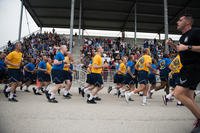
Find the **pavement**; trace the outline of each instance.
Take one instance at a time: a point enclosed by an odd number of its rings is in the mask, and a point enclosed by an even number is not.
[[[101,91],[99,95],[102,99],[99,103],[95,105],[87,104],[86,99],[81,97],[78,93],[78,87],[76,83],[72,86],[71,92],[73,93],[72,99],[68,100],[63,98],[62,96],[56,95],[56,97],[59,103],[49,103],[45,97],[45,95],[39,96],[33,95],[33,92],[30,93],[24,92],[18,89],[17,94],[18,103],[13,103],[9,102],[4,96],[1,88],[0,95],[0,133],[189,133],[192,129],[193,123],[195,119],[191,112],[185,107],[176,107],[176,100],[169,103],[166,107],[163,103],[161,97],[165,92],[161,90],[153,95],[153,99],[147,100],[151,103],[146,106],[141,106],[142,97],[135,95],[133,97],[134,101],[127,104],[123,98],[117,98],[111,91],[111,94],[107,94],[107,88],[109,84]],[[200,96],[196,98],[200,106]]]

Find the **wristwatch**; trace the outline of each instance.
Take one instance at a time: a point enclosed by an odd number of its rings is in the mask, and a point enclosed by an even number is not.
[[[192,45],[188,45],[188,50],[191,50],[192,49]]]

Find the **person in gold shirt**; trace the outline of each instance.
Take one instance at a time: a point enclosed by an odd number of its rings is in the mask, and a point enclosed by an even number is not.
[[[103,52],[103,50],[101,46],[99,46],[98,48],[97,46],[97,51],[95,56],[94,57],[92,62],[91,75],[91,84],[95,86],[90,95],[88,99],[87,98],[87,103],[92,104],[96,104],[95,100],[99,100],[101,99],[96,96],[98,92],[102,89],[103,82],[102,75],[101,76],[103,68],[106,67],[108,67],[103,65],[103,61],[101,56]]]
[[[180,59],[180,55],[178,54],[173,60],[170,64],[169,67],[171,71],[169,74],[170,79],[171,77],[170,82],[170,87],[171,85],[173,89],[171,90],[174,90],[174,89],[176,86],[177,85],[180,83],[180,71],[183,66]],[[170,101],[171,97],[174,95],[174,91],[173,91],[172,92],[167,95],[163,96],[162,96],[164,104],[167,105],[167,102]],[[177,106],[181,106],[183,105],[179,100],[177,103]]]
[[[134,90],[130,92],[125,93],[125,98],[128,103],[129,100],[131,95],[135,94],[142,91],[143,93],[143,97],[142,104],[143,106],[147,104],[147,93],[149,88],[148,81],[148,73],[150,72],[150,68],[155,74],[155,70],[151,67],[152,61],[152,59],[150,55],[150,51],[147,47],[146,49],[144,49],[143,53],[144,53],[142,57],[140,57],[136,63],[135,67],[138,72],[138,81],[140,85],[139,88]]]
[[[116,79],[117,83],[117,86],[116,86],[118,98],[122,92],[122,87],[124,86],[125,80],[125,75],[127,71],[126,68],[127,58],[126,57],[122,57],[122,60],[120,64],[119,63],[119,68],[117,72],[117,78],[116,76],[117,80]]]
[[[69,52],[67,52],[67,55],[65,57],[65,64],[63,70],[64,70],[63,74],[64,72],[65,86],[64,94],[63,96],[67,99],[71,99],[72,93],[71,95],[70,91],[72,84],[72,76],[73,70],[71,66],[73,65],[73,58],[71,53]]]
[[[18,102],[18,100],[14,98],[14,91],[15,93],[17,87],[21,84],[21,74],[22,76],[20,69],[21,64],[22,60],[21,46],[21,42],[17,42],[15,45],[15,50],[8,54],[5,59],[5,63],[7,64],[8,69],[8,73],[9,81],[10,83],[8,87],[4,89],[4,93],[7,98],[8,96],[8,100],[12,102]]]

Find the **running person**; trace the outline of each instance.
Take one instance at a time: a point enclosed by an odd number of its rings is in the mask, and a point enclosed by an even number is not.
[[[152,93],[153,95],[152,89],[153,91],[155,87],[156,89],[156,77],[155,73],[151,70],[148,76],[148,79],[151,86],[150,87],[148,93],[150,100],[152,97]],[[153,58],[151,66],[155,71],[157,69],[156,62],[155,58],[154,60]]]
[[[165,54],[163,57],[163,59],[161,59],[158,63],[158,67],[160,71],[160,75],[161,85],[155,88],[155,91],[157,91],[161,89],[164,89],[167,95],[168,93],[169,95],[169,89],[168,80],[168,76],[170,71],[169,66],[171,62],[171,61],[168,56],[168,55]]]
[[[92,104],[96,104],[96,101],[94,100],[101,100],[97,97],[97,93],[102,89],[103,81],[101,73],[102,75],[102,70],[104,67],[108,67],[106,66],[104,66],[103,63],[101,55],[102,55],[103,51],[102,47],[100,45],[98,48],[97,46],[97,51],[95,56],[94,57],[92,62],[91,77],[92,79],[91,84],[95,86],[95,87],[92,91],[89,98],[87,99],[87,103]]]
[[[53,103],[57,103],[58,102],[55,98],[55,95],[58,90],[59,89],[65,87],[64,83],[63,85],[64,80],[63,76],[64,60],[65,59],[64,55],[67,51],[67,49],[66,45],[62,45],[60,48],[60,51],[57,52],[54,58],[53,66],[52,67],[52,71],[51,71],[53,83],[56,83],[52,85],[52,88],[45,92],[47,98],[49,102]]]
[[[42,61],[40,61],[38,65],[37,78],[40,83],[40,87],[39,85],[36,89],[34,88],[33,87],[33,91],[35,95],[42,95],[40,92],[41,89],[42,91],[42,87],[46,87],[48,84],[50,78],[47,72],[47,63],[48,59],[44,54],[42,57]]]
[[[30,58],[30,62],[24,66],[23,71],[24,69],[24,73],[25,79],[24,84],[26,87],[27,88],[23,91],[27,92],[30,92],[28,89],[29,86],[34,83],[35,77],[34,76],[36,71],[35,66],[35,60],[32,58]],[[22,87],[23,89],[23,86]]]
[[[200,131],[200,109],[194,99],[194,91],[200,81],[199,74],[200,76],[200,29],[194,28],[192,28],[193,20],[192,16],[191,16],[183,15],[185,16],[181,16],[177,22],[177,30],[181,31],[182,35],[179,40],[179,45],[175,45],[170,41],[168,39],[166,43],[170,45],[179,52],[180,56],[181,64],[182,62],[183,66],[180,72],[180,84],[178,84],[175,88],[174,92],[174,96],[184,104],[193,114],[196,118],[196,123],[192,133],[199,133]]]
[[[5,96],[9,98],[7,99],[12,102],[18,102],[18,100],[14,98],[14,91],[15,93],[17,87],[21,84],[21,73],[20,68],[22,60],[21,46],[21,42],[17,42],[15,45],[15,50],[7,55],[5,59],[5,63],[7,64],[8,69],[9,83],[10,81],[9,87],[7,87],[4,91]]]
[[[127,61],[126,57],[122,57],[122,61],[119,65],[119,68],[117,72],[117,78],[116,76],[117,80],[117,85],[116,90],[117,88],[118,92],[117,94],[119,98],[120,94],[122,97],[125,91],[123,88],[123,87],[125,84],[125,77],[127,69],[126,71],[126,65]]]
[[[173,90],[172,88],[172,92],[167,95],[166,95],[162,97],[165,105],[167,105],[167,102],[170,101],[170,100],[174,93],[174,88],[177,87],[175,86],[179,84],[180,80],[180,71],[182,67],[181,60],[180,62],[180,57],[178,54],[173,60],[169,66],[169,68],[171,71],[169,74],[171,78],[170,81],[170,86],[172,86]],[[178,105],[182,105],[178,100],[177,106]]]
[[[148,80],[148,74],[150,70],[148,69],[151,69],[154,73],[155,71],[151,66],[152,62],[152,58],[150,56],[150,51],[147,47],[143,52],[144,54],[143,56],[139,58],[135,66],[135,67],[138,71],[138,81],[140,85],[139,88],[127,93],[125,93],[125,100],[128,102],[131,95],[135,94],[142,91],[143,92],[143,96],[142,105],[146,105],[147,103],[147,93],[149,89]]]
[[[135,67],[134,54],[130,54],[129,59],[126,65],[127,69],[127,71],[125,77],[125,84],[127,85],[128,89],[128,90],[133,91],[134,91],[135,87],[134,85],[136,84],[136,78],[135,71]]]
[[[67,53],[67,55],[65,57],[64,63],[65,62],[63,70],[63,76],[66,86],[64,89],[64,92],[63,97],[67,99],[71,99],[71,96],[69,92],[70,88],[70,83],[71,85],[70,80],[70,62],[69,53]]]

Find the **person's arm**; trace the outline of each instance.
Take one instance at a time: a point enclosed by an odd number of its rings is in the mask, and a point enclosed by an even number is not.
[[[190,51],[196,52],[200,52],[200,46],[193,46],[189,47],[191,48],[190,50],[188,45],[180,44],[176,46],[176,48],[178,52],[183,51],[189,50]]]
[[[20,64],[16,64],[12,63],[7,59],[5,59],[5,63],[8,65],[10,65],[16,67],[20,67]]]
[[[177,46],[176,48],[177,44],[173,43],[173,41],[169,39],[168,38],[165,42],[165,44],[169,45],[170,46],[174,49],[177,50]]]
[[[43,66],[38,65],[38,70],[42,71],[47,72],[47,69],[40,68]],[[42,63],[42,65],[43,65],[43,64]]]
[[[151,63],[147,63],[147,67],[155,74],[157,74],[155,69],[153,67],[152,69]]]
[[[24,70],[31,73],[32,72],[34,71],[30,71],[27,67],[29,66],[24,66]]]
[[[134,78],[136,77],[132,74],[131,69],[129,66],[127,69],[127,73],[129,73],[130,74],[132,78]]]

